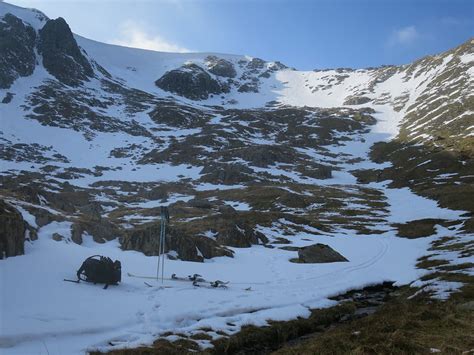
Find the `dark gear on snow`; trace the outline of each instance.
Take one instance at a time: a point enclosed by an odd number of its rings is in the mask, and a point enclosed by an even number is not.
[[[121,280],[121,263],[117,260],[113,261],[108,257],[98,255],[94,255],[85,260],[77,272],[78,281],[66,280],[65,281],[79,282],[80,280],[96,284],[98,283],[105,284],[104,289],[106,289],[110,285],[117,285]]]

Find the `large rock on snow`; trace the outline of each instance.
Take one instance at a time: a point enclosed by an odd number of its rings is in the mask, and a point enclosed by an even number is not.
[[[23,23],[20,19],[9,13],[7,13],[0,21],[0,88],[9,88],[16,79],[21,76],[28,76],[32,74],[35,68],[36,60],[34,49],[35,48],[36,32],[32,27]]]
[[[0,200],[0,258],[15,256],[24,254],[24,244],[26,228],[26,223],[23,219],[22,215],[14,208],[5,202]]]
[[[298,251],[298,259],[294,261],[301,263],[320,263],[343,262],[349,261],[343,256],[333,249],[327,245],[319,243],[301,248]]]
[[[166,72],[162,77],[155,81],[156,85],[163,90],[175,93],[193,100],[198,100],[207,99],[210,94],[220,94],[225,92],[229,92],[228,86],[212,78],[206,71],[196,64],[190,63],[191,64],[186,64],[179,68]]]
[[[78,86],[82,81],[87,80],[92,77],[94,73],[91,65],[87,59],[82,53],[66,21],[62,17],[57,19],[48,21],[39,32],[40,39],[38,47],[39,51],[43,58],[43,64],[50,74],[54,76],[63,83],[72,86]]]
[[[222,256],[233,257],[233,251],[221,246],[213,239],[197,235],[191,235],[183,230],[175,228],[168,228],[167,233],[165,247],[165,252],[175,251],[179,259],[187,261],[191,261],[202,262],[206,259]],[[135,250],[143,252],[146,255],[157,255],[159,249],[158,245],[160,232],[160,223],[150,223],[135,228],[129,231],[121,240],[121,245],[124,250]]]

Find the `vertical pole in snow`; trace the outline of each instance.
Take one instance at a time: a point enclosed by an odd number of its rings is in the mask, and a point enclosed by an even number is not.
[[[162,284],[164,281],[164,274],[165,252],[165,245],[166,229],[166,225],[169,221],[169,213],[167,207],[162,206],[160,215],[161,219],[159,245],[158,257],[157,274],[157,281],[159,280],[160,268],[161,263],[161,274]]]
[[[165,234],[166,226],[166,222],[164,219],[162,227],[162,249],[163,253],[162,260],[162,266],[161,270],[162,274],[162,282],[163,284],[164,276],[164,271],[165,253],[165,240],[166,232]]]
[[[157,272],[157,276],[156,274],[157,282],[159,278],[160,264],[161,247],[161,232],[160,233],[158,248],[158,255]],[[162,226],[162,221],[161,224]],[[161,227],[160,230],[161,231]]]

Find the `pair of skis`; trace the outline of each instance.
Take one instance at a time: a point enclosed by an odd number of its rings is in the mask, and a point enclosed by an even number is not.
[[[196,287],[213,288],[211,289],[220,288],[224,288],[224,289],[228,288],[229,281],[225,282],[220,280],[211,281],[204,279],[201,275],[197,274],[190,275],[186,277],[180,277],[175,274],[172,274],[171,278],[162,278],[162,280],[177,281],[188,282],[192,283],[192,285]],[[135,275],[130,273],[126,273],[130,277],[149,279],[157,279],[156,277]],[[147,286],[153,287],[149,283]]]

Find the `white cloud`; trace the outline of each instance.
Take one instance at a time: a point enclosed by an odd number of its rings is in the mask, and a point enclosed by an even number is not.
[[[390,46],[403,45],[408,45],[413,43],[419,39],[420,35],[415,26],[408,26],[399,29],[393,32],[388,41],[388,45]]]
[[[109,43],[124,46],[166,52],[178,52],[182,53],[186,52],[190,52],[190,50],[179,45],[168,41],[159,35],[147,33],[140,25],[132,21],[125,21],[120,27],[120,37],[109,41]]]

